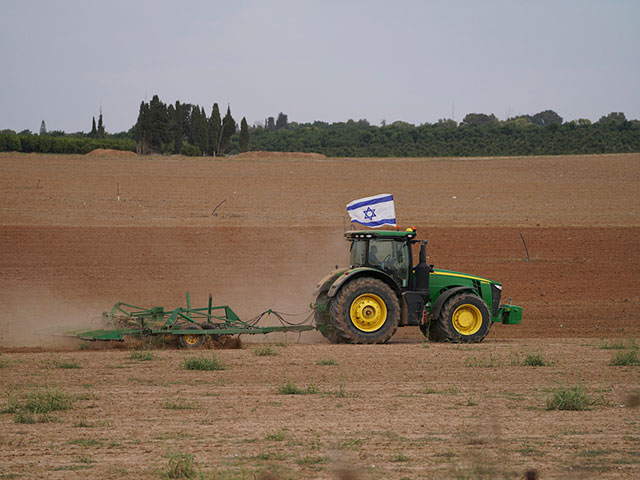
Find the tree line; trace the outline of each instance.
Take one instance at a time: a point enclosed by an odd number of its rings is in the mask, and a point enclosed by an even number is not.
[[[612,112],[593,123],[585,118],[566,122],[555,111],[547,110],[531,115],[522,115],[502,121],[492,114],[468,113],[460,123],[446,118],[432,124],[415,125],[401,121],[375,126],[364,120],[330,123],[318,121],[311,123],[289,122],[287,115],[282,112],[250,127],[243,117],[239,129],[228,105],[223,118],[216,102],[208,116],[203,107],[187,103],[164,104],[156,94],[149,102],[141,102],[136,123],[129,131],[112,134],[106,133],[101,111],[97,125],[93,117],[91,132],[70,134],[60,131],[48,131],[43,120],[39,136],[27,130],[17,133],[11,130],[0,131],[0,151],[55,153],[86,153],[96,148],[108,148],[149,153],[220,156],[253,150],[320,153],[330,156],[350,156],[357,157],[542,155],[640,152],[640,120],[627,120],[623,112]]]
[[[254,150],[321,153],[332,157],[371,157],[498,156],[577,154],[640,152],[640,120],[626,120],[624,113],[614,111],[593,123],[586,119],[565,122],[555,111],[548,110],[532,115],[524,115],[501,121],[493,115],[474,113],[466,115],[460,124],[450,119],[444,119],[432,124],[427,123],[417,126],[400,121],[375,127],[365,120],[330,123],[323,122],[301,123],[290,122],[286,128],[270,130],[266,125],[255,126],[251,131],[251,143]]]

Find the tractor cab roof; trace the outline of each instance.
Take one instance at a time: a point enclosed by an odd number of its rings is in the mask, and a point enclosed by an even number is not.
[[[415,238],[417,234],[416,230],[413,228],[409,228],[405,230],[362,230],[345,232],[345,236],[348,240],[365,239],[385,239],[410,240]]]

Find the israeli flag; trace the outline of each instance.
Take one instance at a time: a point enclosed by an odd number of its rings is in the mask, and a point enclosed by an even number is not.
[[[385,225],[396,226],[396,222],[393,195],[389,194],[381,194],[352,201],[347,206],[347,210],[351,218],[351,223],[356,222],[362,225],[375,228]]]

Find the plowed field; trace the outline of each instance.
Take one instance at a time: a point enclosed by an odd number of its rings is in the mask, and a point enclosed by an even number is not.
[[[0,154],[0,376],[4,397],[0,406],[0,470],[13,478],[122,477],[159,478],[167,474],[172,455],[189,454],[206,478],[517,478],[532,468],[543,478],[634,478],[640,475],[640,425],[637,408],[640,366],[609,366],[614,355],[636,353],[640,320],[640,154],[621,155],[469,159],[341,159],[264,155],[216,160],[177,157],[75,156]],[[341,234],[348,225],[344,206],[353,199],[384,192],[394,193],[400,226],[417,226],[420,237],[429,239],[429,263],[502,281],[505,295],[525,308],[522,326],[494,325],[484,344],[464,346],[425,343],[417,328],[402,328],[387,346],[328,345],[319,334],[242,338],[243,349],[215,351],[227,370],[191,373],[181,366],[186,357],[214,353],[158,349],[150,351],[151,361],[134,360],[129,349],[99,349],[41,334],[50,327],[85,325],[118,300],[143,305],[181,306],[188,289],[194,304],[205,305],[210,292],[216,304],[229,304],[245,319],[268,308],[295,313],[307,310],[315,283],[336,264],[345,264],[347,245]],[[547,411],[546,402],[556,388],[583,387],[592,402],[586,411]],[[69,410],[47,414],[25,410],[30,393],[64,393],[74,401]],[[313,393],[286,396],[277,391],[289,381]],[[549,366],[522,366],[527,356],[540,355]],[[520,235],[524,235],[530,254],[528,262]]]

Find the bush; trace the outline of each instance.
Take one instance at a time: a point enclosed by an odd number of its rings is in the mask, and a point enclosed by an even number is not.
[[[189,156],[200,156],[203,154],[202,153],[199,147],[190,144],[186,142],[184,142],[182,146],[181,153],[182,155]]]

